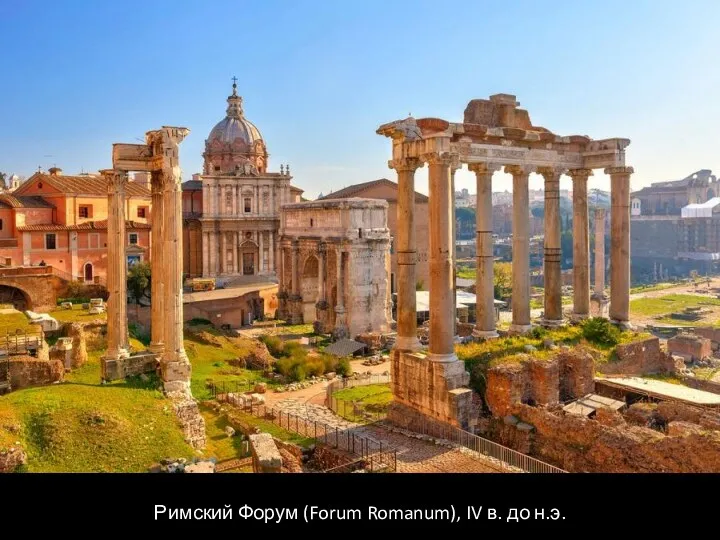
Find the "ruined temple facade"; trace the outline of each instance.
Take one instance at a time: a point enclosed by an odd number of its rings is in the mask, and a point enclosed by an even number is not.
[[[279,318],[296,323],[313,323],[318,333],[331,333],[337,338],[353,337],[365,332],[389,332],[391,323],[390,272],[390,233],[387,222],[388,202],[376,199],[349,198],[335,200],[331,199],[284,205],[282,216],[279,267]]]
[[[392,366],[394,402],[389,419],[407,426],[426,417],[467,428],[470,419],[471,391],[467,386],[470,377],[454,353],[454,258],[452,217],[454,205],[454,173],[465,164],[477,175],[477,218],[476,338],[497,337],[494,307],[493,264],[492,175],[502,168],[513,177],[512,316],[511,333],[527,333],[531,328],[529,265],[530,250],[529,175],[535,173],[544,177],[544,258],[545,290],[543,326],[563,325],[559,183],[561,174],[569,174],[573,183],[573,271],[574,279],[573,318],[586,319],[590,313],[589,230],[587,183],[594,169],[602,169],[611,177],[611,286],[609,317],[619,325],[629,325],[630,248],[630,177],[634,169],[625,165],[625,149],[631,141],[619,138],[596,140],[580,135],[560,136],[543,127],[533,125],[527,111],[520,108],[514,95],[498,94],[486,99],[471,100],[466,107],[462,124],[436,118],[408,118],[381,125],[376,132],[392,140],[392,159],[387,163],[398,175],[398,233],[395,242],[398,260],[397,337]],[[430,289],[429,351],[422,351],[417,337],[415,281],[417,250],[414,228],[414,171],[427,164],[429,169]]]
[[[257,127],[244,116],[242,97],[237,94],[237,87],[234,83],[232,93],[227,99],[226,116],[211,131],[205,143],[203,174],[194,176],[193,180],[183,184],[183,211],[186,247],[183,256],[183,267],[186,274],[195,277],[247,276],[251,279],[261,276],[275,279],[279,249],[278,235],[281,205],[300,201],[302,190],[291,185],[290,168],[281,165],[280,172],[269,172],[267,147]]]

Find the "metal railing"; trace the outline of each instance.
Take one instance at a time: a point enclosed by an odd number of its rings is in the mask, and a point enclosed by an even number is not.
[[[256,404],[248,400],[247,405],[236,407],[258,418],[268,421],[285,430],[323,443],[336,449],[344,451],[362,458],[367,458],[377,455],[391,453],[395,454],[395,447],[358,434],[353,428],[345,429],[330,425],[323,422],[306,418],[261,404]],[[378,465],[382,459],[395,470],[396,458],[391,461],[388,457],[379,458],[374,461]],[[217,401],[228,401],[228,394],[216,394]]]
[[[397,450],[392,450],[376,454],[366,458],[360,458],[338,466],[323,470],[324,473],[350,473],[362,470],[374,473],[381,472],[395,472],[397,469]]]
[[[388,384],[392,381],[390,375],[377,374],[373,374],[351,379],[343,379],[331,381],[326,388],[326,395],[325,402],[326,406],[336,414],[347,419],[358,422],[374,422],[384,419],[387,415],[387,410],[371,410],[364,404],[349,400],[344,400],[333,395],[337,392],[344,389],[379,384]]]
[[[437,439],[445,440],[466,448],[479,454],[493,458],[509,469],[519,469],[527,473],[567,473],[564,470],[512,449],[451,425],[425,418],[420,422],[416,420],[411,422],[407,429]]]
[[[4,335],[0,335],[0,354],[10,355],[17,354],[27,354],[40,348],[44,340],[44,332],[40,330],[31,332],[23,331],[12,333],[8,332]]]

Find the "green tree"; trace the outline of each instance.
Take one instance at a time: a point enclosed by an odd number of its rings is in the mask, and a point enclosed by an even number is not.
[[[131,265],[127,274],[127,287],[128,291],[138,306],[143,298],[150,296],[151,278],[151,267],[148,262],[142,261]]]
[[[494,281],[494,296],[498,299],[503,299],[510,295],[512,288],[512,263],[506,262],[497,262],[493,265]]]

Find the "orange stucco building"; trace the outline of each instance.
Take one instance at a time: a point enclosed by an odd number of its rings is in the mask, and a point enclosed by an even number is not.
[[[66,177],[59,168],[51,168],[47,173],[41,172],[36,173],[11,194],[0,194],[0,266],[36,266],[43,263],[64,274],[66,278],[87,282],[104,283],[107,267],[107,186],[102,177],[88,174]],[[127,186],[126,213],[127,255],[129,263],[150,259],[150,245],[151,195],[145,182],[130,181]]]

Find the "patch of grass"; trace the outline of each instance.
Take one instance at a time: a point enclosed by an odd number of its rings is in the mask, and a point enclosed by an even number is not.
[[[647,292],[657,291],[671,288],[675,287],[679,285],[679,283],[657,283],[659,284],[646,285],[642,285],[630,288],[630,294],[642,293]]]
[[[3,336],[8,333],[13,334],[18,330],[25,331],[36,329],[38,328],[29,324],[29,318],[22,312],[12,313],[0,314],[0,336]]]
[[[476,279],[477,274],[476,269],[465,267],[458,267],[456,274],[457,278],[466,279]]]
[[[372,415],[385,413],[393,400],[392,391],[389,384],[369,384],[371,385],[360,386],[339,390],[332,395],[338,400],[337,414],[351,422],[363,423],[368,421],[363,413],[367,412]]]
[[[249,413],[238,410],[233,410],[233,416],[238,418],[247,424],[258,428],[262,431],[268,433],[272,436],[280,440],[298,445],[302,447],[308,447],[315,443],[315,439],[300,435],[280,427],[269,420],[257,417]]]
[[[20,442],[28,453],[28,472],[144,472],[152,464],[166,457],[193,457],[193,451],[185,442],[170,403],[159,390],[159,382],[154,376],[144,380],[137,377],[104,385],[100,384],[99,350],[89,354],[88,363],[67,375],[64,383],[42,387],[22,389],[0,397],[0,448]]]
[[[107,313],[105,312],[98,314],[89,314],[88,311],[83,309],[81,304],[73,305],[73,310],[56,309],[49,312],[50,315],[61,323],[88,322],[97,320],[106,321],[107,319]]]
[[[631,319],[634,316],[656,316],[669,314],[675,312],[680,312],[689,307],[720,306],[720,299],[697,295],[687,294],[670,294],[654,298],[644,298],[632,300],[630,304]],[[679,321],[671,319],[673,325]]]
[[[206,437],[207,443],[204,454],[209,457],[215,457],[219,461],[242,457],[242,438],[239,434],[233,437],[228,437],[224,430],[229,425],[227,419],[223,416],[219,416],[210,408],[204,405],[200,405],[200,410],[205,420],[206,430]]]
[[[201,400],[210,398],[210,392],[206,385],[207,381],[244,383],[249,387],[256,382],[263,381],[272,384],[263,377],[260,371],[250,370],[235,366],[230,363],[238,358],[246,357],[253,352],[257,345],[253,340],[239,337],[229,337],[214,329],[209,328],[198,331],[185,331],[185,348],[192,365],[192,371],[191,388],[194,396]]]

